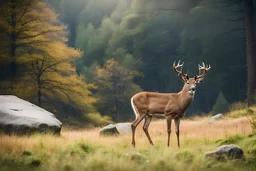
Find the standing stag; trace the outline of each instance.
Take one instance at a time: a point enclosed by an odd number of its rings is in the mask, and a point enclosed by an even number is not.
[[[131,124],[132,130],[132,144],[135,148],[135,131],[138,124],[145,118],[145,123],[144,121],[143,129],[151,145],[153,145],[153,141],[152,141],[148,132],[148,128],[150,124],[153,115],[154,116],[160,115],[166,117],[167,123],[168,140],[167,144],[169,147],[170,141],[171,128],[172,118],[175,122],[176,133],[177,137],[178,147],[180,147],[179,136],[179,130],[180,120],[184,115],[186,111],[192,102],[194,98],[197,83],[200,83],[204,78],[208,70],[210,70],[211,66],[205,65],[202,61],[202,66],[198,65],[199,69],[199,75],[197,75],[193,78],[189,78],[188,75],[183,73],[182,69],[184,62],[180,65],[180,60],[176,66],[174,61],[173,66],[173,70],[178,73],[179,78],[184,82],[183,89],[178,93],[165,93],[147,92],[143,92],[135,94],[131,99],[131,104],[136,117],[135,121]],[[204,72],[200,75],[201,70]],[[180,68],[180,70],[177,69]]]

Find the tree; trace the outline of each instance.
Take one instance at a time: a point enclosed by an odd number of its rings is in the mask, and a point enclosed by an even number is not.
[[[46,4],[39,0],[14,1],[14,0],[4,4],[8,7],[1,18],[1,27],[8,39],[13,37],[15,38],[6,43],[10,46],[10,53],[15,60],[11,60],[12,67],[12,73],[15,74],[16,68],[19,64],[19,69],[20,73],[16,75],[15,82],[13,80],[9,79],[2,81],[1,87],[4,93],[13,94],[31,101],[35,102],[39,105],[51,111],[55,110],[58,114],[67,113],[70,115],[83,117],[86,113],[95,111],[92,105],[96,100],[91,94],[90,88],[94,88],[93,84],[87,84],[82,76],[77,75],[73,64],[75,60],[83,54],[80,50],[67,46],[67,32],[65,31],[67,27],[58,21],[57,14]],[[15,15],[14,19],[10,18],[15,24],[11,26],[7,25],[9,24],[8,15],[12,16]],[[8,59],[9,55],[2,55],[4,60]],[[4,44],[5,43],[2,39],[0,43]]]
[[[57,15],[54,15],[54,11],[48,7],[48,5],[39,0],[8,0],[1,6],[0,13],[0,27],[4,34],[4,39],[1,43],[4,49],[9,49],[9,53],[0,56],[3,58],[7,58],[10,62],[10,70],[13,76],[16,76],[17,70],[17,60],[23,56],[27,53],[29,49],[36,49],[39,47],[44,46],[45,43],[48,43],[52,40],[51,37],[59,32],[63,30],[63,27],[57,25],[58,21],[57,19]]]
[[[227,112],[229,109],[229,105],[222,92],[220,92],[217,99],[215,104],[212,109],[212,113],[214,114],[223,113]]]
[[[94,80],[98,88],[96,94],[99,99],[97,107],[101,112],[103,114],[107,114],[113,117],[117,121],[121,120],[126,117],[124,116],[127,111],[123,111],[124,106],[128,104],[132,95],[140,90],[139,86],[133,83],[133,79],[143,75],[137,69],[140,64],[140,61],[134,59],[132,55],[126,53],[124,49],[119,49],[113,54],[114,58],[107,60],[103,67],[97,65],[94,70]]]
[[[144,77],[135,77],[133,83],[140,86],[144,91],[173,92],[177,92],[182,84],[172,70],[172,63],[180,59],[185,62],[184,69],[191,76],[198,74],[197,64],[203,61],[211,64],[213,68],[204,82],[200,86],[196,94],[196,98],[188,112],[188,116],[193,113],[208,113],[212,108],[216,101],[217,96],[216,92],[222,91],[229,102],[234,102],[246,99],[247,89],[247,75],[256,73],[249,68],[246,72],[248,62],[246,52],[246,36],[245,7],[244,0],[144,0],[114,0],[106,1],[99,0],[95,1],[91,0],[76,0],[71,2],[67,0],[61,0],[61,6],[60,10],[66,8],[62,11],[72,10],[70,13],[61,12],[61,18],[67,18],[66,22],[69,26],[74,24],[70,38],[75,41],[75,46],[87,52],[75,62],[76,68],[78,73],[84,75],[86,80],[93,84],[94,76],[91,71],[95,66],[104,67],[105,62],[113,58],[113,55],[118,48],[126,49],[126,53],[130,54],[138,61],[137,57],[141,57],[141,65],[137,70],[144,73]],[[98,96],[100,101],[105,98],[106,104],[112,96]],[[99,95],[99,91],[95,90],[93,93]],[[105,113],[100,107],[98,102],[98,108]],[[124,113],[129,111],[123,108]],[[253,39],[251,35],[247,37]],[[253,61],[250,65],[255,65]],[[253,84],[248,82],[248,86]]]
[[[246,44],[247,64],[247,96],[248,106],[252,106],[252,105],[256,104],[256,98],[255,100],[256,90],[256,70],[255,66],[256,62],[255,46],[254,31],[254,20],[253,15],[254,17],[254,11],[253,0],[244,0],[245,9],[245,13],[246,33]]]

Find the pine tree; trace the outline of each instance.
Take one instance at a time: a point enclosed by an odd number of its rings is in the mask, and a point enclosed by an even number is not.
[[[229,105],[225,97],[224,96],[224,95],[221,91],[218,96],[215,104],[212,109],[212,113],[214,114],[223,113],[227,112],[229,109]]]

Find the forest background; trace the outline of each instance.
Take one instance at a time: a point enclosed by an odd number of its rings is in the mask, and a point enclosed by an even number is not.
[[[255,96],[256,82],[255,73],[254,26],[255,22],[254,15],[255,1],[249,0],[71,0],[3,0],[0,7],[0,94],[12,94],[36,104],[54,113],[63,123],[74,125],[87,122],[83,126],[90,127],[103,125],[112,121],[130,121],[135,118],[130,105],[130,99],[135,93],[143,91],[150,91],[163,93],[180,91],[183,84],[172,69],[173,62],[179,60],[184,61],[184,72],[192,77],[198,74],[198,64],[204,62],[212,66],[205,80],[197,88],[195,99],[186,116],[197,114],[227,112],[229,104],[240,101],[247,103],[249,106],[255,104]]]

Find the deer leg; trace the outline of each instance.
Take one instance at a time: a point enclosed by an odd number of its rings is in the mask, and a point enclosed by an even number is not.
[[[150,124],[152,117],[153,116],[146,115],[145,120],[143,127],[143,129],[151,145],[154,145],[148,132],[148,128]]]
[[[132,132],[132,144],[134,148],[135,146],[135,131],[137,126],[142,120],[146,115],[145,113],[144,115],[140,116],[139,114],[135,121],[131,124]]]
[[[177,139],[178,146],[180,149],[180,144],[179,135],[179,131],[180,121],[180,117],[179,119],[175,119],[175,124]]]
[[[170,143],[170,139],[171,129],[172,118],[173,117],[169,116],[165,119],[167,119],[167,125],[168,139],[167,145],[169,148]]]

